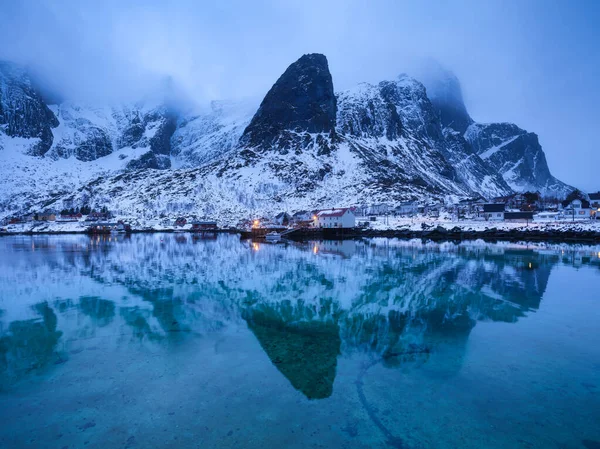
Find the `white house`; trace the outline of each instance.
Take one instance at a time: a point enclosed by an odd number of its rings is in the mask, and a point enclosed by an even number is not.
[[[596,210],[600,209],[600,192],[596,192],[598,193],[590,193],[589,196],[590,204],[591,208],[596,209]]]
[[[354,228],[356,225],[356,217],[352,209],[348,208],[340,208],[338,209],[332,209],[319,211],[314,217],[314,226],[318,228]]]
[[[274,219],[275,224],[280,225],[286,226],[290,223],[291,219],[291,216],[286,212],[282,212],[278,214],[277,214]]]
[[[383,215],[387,214],[390,210],[390,206],[389,205],[384,203],[379,203],[381,204],[375,204],[368,206],[368,215]]]
[[[566,218],[572,217],[575,218],[589,218],[591,215],[590,203],[588,201],[581,199],[575,199],[568,203],[563,203],[563,213]]]
[[[419,207],[418,203],[414,202],[403,202],[405,203],[401,203],[396,207],[395,212],[400,215],[406,215],[415,214],[419,212]]]
[[[503,221],[505,213],[505,203],[486,203],[488,204],[483,204],[482,211],[478,213],[479,218],[483,218],[487,221]]]
[[[309,211],[303,210],[295,212],[292,216],[291,219],[292,222],[303,222],[312,221],[313,217],[312,213]]]

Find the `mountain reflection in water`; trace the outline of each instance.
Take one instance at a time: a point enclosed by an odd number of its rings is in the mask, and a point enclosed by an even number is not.
[[[593,447],[600,439],[596,423],[600,417],[597,374],[600,361],[598,323],[599,308],[591,286],[596,285],[600,258],[597,248],[543,247],[475,242],[437,244],[389,239],[268,244],[244,242],[229,234],[203,239],[184,234],[140,234],[128,236],[25,236],[0,238],[0,433],[0,447],[87,447],[91,448],[154,447],[435,447],[440,448]]]
[[[423,245],[384,240],[364,241],[329,241],[287,245],[244,244],[232,235],[209,241],[188,240],[179,235],[135,235],[129,238],[47,237],[19,237],[0,240],[2,254],[0,306],[5,309],[0,316],[0,378],[3,389],[33,372],[66,360],[62,348],[66,343],[93,336],[104,327],[124,345],[143,340],[147,344],[185,343],[187,335],[202,336],[245,321],[274,365],[306,398],[319,399],[332,395],[338,354],[361,351],[381,360],[387,366],[444,355],[441,346],[464,347],[473,327],[481,320],[513,322],[539,307],[553,266],[571,256],[558,251],[513,248],[501,245]],[[592,255],[578,257],[579,263],[598,263]],[[461,357],[457,357],[453,369],[460,369]]]

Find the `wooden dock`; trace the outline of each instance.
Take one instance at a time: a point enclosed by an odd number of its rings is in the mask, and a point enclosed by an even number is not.
[[[360,236],[360,231],[356,228],[295,228],[284,230],[272,228],[255,228],[248,231],[240,231],[241,238],[257,240],[265,239],[266,234],[273,231],[279,232],[282,238],[293,240],[305,240],[322,239],[333,240],[353,238]]]

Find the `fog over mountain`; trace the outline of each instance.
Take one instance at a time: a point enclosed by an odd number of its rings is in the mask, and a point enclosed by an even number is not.
[[[468,115],[477,123],[510,122],[537,134],[553,174],[563,182],[591,191],[599,189],[591,168],[600,163],[594,133],[597,122],[595,106],[600,100],[597,78],[600,62],[596,24],[600,18],[599,8],[595,2],[560,2],[549,5],[545,2],[466,2],[459,5],[441,1],[425,4],[388,1],[365,2],[353,1],[230,2],[210,5],[186,0],[174,3],[158,1],[98,2],[26,0],[18,2],[1,1],[0,34],[0,59],[27,67],[33,80],[41,86],[47,103],[67,102],[100,105],[135,102],[150,96],[166,96],[184,109],[210,110],[210,100],[257,98],[256,106],[287,67],[303,54],[317,52],[327,56],[336,92],[343,92],[362,82],[376,84],[407,72],[429,87],[424,68],[433,59],[457,75]]]

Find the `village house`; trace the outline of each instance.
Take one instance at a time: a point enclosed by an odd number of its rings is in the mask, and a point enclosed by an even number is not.
[[[399,215],[410,215],[415,214],[419,212],[419,207],[418,203],[414,202],[403,202],[398,205],[394,210],[395,213]]]
[[[55,212],[51,210],[47,210],[45,211],[37,214],[36,220],[39,221],[55,221],[56,219],[56,212]]]
[[[109,212],[92,212],[87,215],[86,220],[87,221],[105,221],[110,220],[111,217],[112,219],[112,214]]]
[[[439,213],[442,208],[442,204],[440,203],[430,203],[423,206],[423,213],[426,214],[435,216],[439,216]]]
[[[310,211],[302,210],[294,213],[291,218],[293,222],[304,221],[308,221],[312,220],[313,213]]]
[[[487,203],[483,204],[482,211],[478,213],[479,218],[482,218],[487,221],[504,221],[505,207],[506,207],[504,203]]]
[[[507,209],[512,209],[522,211],[529,211],[537,209],[540,205],[540,200],[541,196],[539,192],[523,192],[521,193],[516,193],[507,196],[494,198],[493,201],[495,203],[501,203],[505,204]]]
[[[10,217],[5,224],[19,224],[24,223],[27,221],[25,217],[19,216],[13,216],[15,217]]]
[[[293,214],[290,221],[293,226],[298,227],[310,227],[313,223],[313,216],[319,211],[306,211],[298,211]]]
[[[367,208],[367,214],[364,215],[384,215],[388,214],[391,210],[390,206],[388,204],[384,203],[379,203],[381,204],[377,204],[369,205]]]
[[[590,193],[589,196],[590,203],[590,207],[596,210],[600,209],[600,192],[596,192],[598,193]]]
[[[456,205],[451,209],[455,209],[456,215],[459,217],[467,217],[471,218],[480,216],[483,211],[483,206],[486,202],[486,199],[480,198],[470,198],[462,200]]]
[[[178,227],[182,227],[186,225],[187,223],[187,222],[186,218],[182,217],[179,217],[175,220],[174,225],[174,226]]]
[[[312,216],[312,212],[303,210],[302,211],[298,211],[293,214],[292,217],[292,221],[304,221],[311,220]]]
[[[286,212],[281,212],[275,216],[274,223],[281,226],[287,226],[289,225],[291,220],[291,216]]]
[[[75,222],[82,218],[82,214],[80,213],[61,213],[59,217],[58,216],[56,220],[62,222]]]
[[[355,215],[362,217],[366,216],[368,215],[369,207],[368,205],[363,203],[355,207]]]
[[[590,202],[584,199],[573,199],[570,203],[566,200],[562,203],[563,209],[563,213],[567,218],[571,217],[576,218],[588,218],[592,215],[591,213]]]
[[[192,223],[192,231],[206,231],[213,230],[213,231],[217,229],[217,223],[216,221],[194,220]]]
[[[119,232],[123,232],[127,233],[131,232],[131,225],[127,223],[126,224],[123,220],[119,220],[117,223],[116,230]]]
[[[356,217],[353,210],[350,208],[341,208],[335,209],[323,210],[317,213],[314,218],[314,226],[318,228],[332,228],[345,229],[354,228],[356,225]]]

